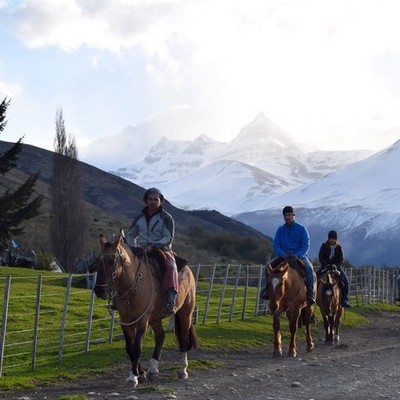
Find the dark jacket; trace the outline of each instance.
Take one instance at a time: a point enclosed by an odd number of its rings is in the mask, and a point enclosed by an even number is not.
[[[322,243],[319,253],[319,260],[321,264],[321,267],[325,267],[330,264],[334,264],[338,267],[341,267],[344,261],[344,255],[342,247],[338,242],[336,245],[334,251],[333,257],[331,259],[331,247],[328,240],[327,242]]]

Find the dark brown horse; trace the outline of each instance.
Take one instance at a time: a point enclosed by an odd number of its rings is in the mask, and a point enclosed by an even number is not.
[[[119,315],[121,327],[125,337],[126,347],[132,366],[128,380],[135,386],[146,379],[146,373],[140,365],[143,340],[148,327],[151,326],[154,334],[155,346],[149,363],[148,376],[152,379],[159,374],[158,366],[165,337],[165,333],[162,324],[162,319],[166,317],[164,310],[165,300],[162,293],[160,278],[155,271],[154,266],[157,262],[144,255],[136,256],[124,242],[121,234],[112,242],[108,242],[101,234],[99,238],[100,248],[100,254],[97,266],[97,276],[94,290],[97,296],[103,299],[109,298],[111,293],[116,294],[115,302]],[[179,272],[179,291],[176,302],[178,310],[175,316],[175,333],[182,357],[177,377],[184,379],[188,377],[187,369],[188,365],[187,352],[193,348],[198,348],[198,341],[192,321],[192,316],[195,306],[195,282],[192,272],[186,264]]]
[[[342,301],[342,290],[338,270],[327,267],[327,272],[318,279],[317,288],[317,298],[316,300],[321,312],[323,318],[325,331],[325,344],[332,344],[339,341],[340,338],[339,333],[341,318],[343,312]]]
[[[314,310],[314,306],[307,305],[306,296],[306,289],[305,280],[300,272],[299,268],[305,268],[301,260],[297,260],[298,267],[293,266],[283,258],[278,258],[273,265],[268,264],[269,274],[269,294],[270,298],[269,305],[273,317],[274,339],[274,349],[273,356],[282,356],[282,347],[280,327],[280,315],[285,312],[289,321],[290,337],[288,356],[297,357],[296,342],[296,335],[299,324],[305,325],[307,350],[309,352],[313,350],[314,346],[311,334],[311,323],[313,322]]]

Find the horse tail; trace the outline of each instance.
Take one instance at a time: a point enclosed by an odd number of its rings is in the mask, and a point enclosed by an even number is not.
[[[182,315],[181,317],[178,312],[175,316],[175,335],[178,342],[180,351],[182,352],[186,352],[190,350],[199,348],[199,340],[195,331],[192,321],[192,316],[191,312],[190,315],[185,317],[185,320],[188,318],[190,319],[188,321],[182,321]]]

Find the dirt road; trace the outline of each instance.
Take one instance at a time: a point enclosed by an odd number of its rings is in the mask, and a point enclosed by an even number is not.
[[[400,313],[380,313],[375,315],[368,325],[355,329],[349,329],[342,332],[340,345],[334,346],[326,346],[323,341],[323,337],[314,336],[315,348],[312,353],[305,353],[305,343],[298,343],[298,358],[283,357],[279,358],[272,357],[272,344],[268,344],[262,349],[228,353],[199,351],[191,357],[220,364],[220,367],[190,370],[189,380],[177,380],[175,364],[177,354],[173,352],[166,352],[161,367],[161,375],[156,383],[146,383],[135,389],[125,382],[129,369],[128,361],[105,374],[79,381],[65,382],[57,387],[42,388],[32,392],[0,393],[0,397],[6,399],[34,400],[43,399],[55,400],[67,395],[85,395],[89,399],[143,399],[147,400],[168,399],[184,400],[189,399],[214,400],[218,399],[285,400],[325,400],[339,398],[350,400],[400,399]]]

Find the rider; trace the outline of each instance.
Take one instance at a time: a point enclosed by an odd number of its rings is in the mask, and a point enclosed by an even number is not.
[[[343,249],[341,245],[338,240],[338,235],[336,231],[332,230],[328,232],[328,240],[322,244],[319,253],[319,260],[321,265],[316,273],[318,278],[325,273],[328,265],[335,265],[339,272],[339,276],[343,284],[342,299],[342,305],[347,308],[352,307],[348,299],[349,289],[349,283],[345,271],[343,267],[344,257]]]
[[[276,258],[271,261],[271,265],[278,257],[284,257],[294,259],[298,258],[303,261],[305,267],[306,273],[307,302],[310,306],[315,303],[314,292],[314,275],[313,268],[307,254],[310,247],[310,238],[307,229],[302,225],[295,221],[295,212],[292,206],[285,206],[282,212],[285,223],[277,229],[273,242],[273,246]],[[269,297],[268,290],[268,275],[266,275],[266,287],[259,296],[267,301]]]
[[[175,232],[175,223],[173,217],[166,211],[162,207],[164,197],[159,189],[155,188],[149,188],[145,193],[143,199],[146,206],[134,219],[127,233],[127,243],[132,247],[140,247],[148,254],[155,250],[162,251],[165,258],[164,265],[164,270],[162,286],[163,291],[166,295],[167,301],[165,308],[165,314],[173,314],[177,311],[176,304],[176,297],[179,285],[177,267],[172,249],[172,244]]]

